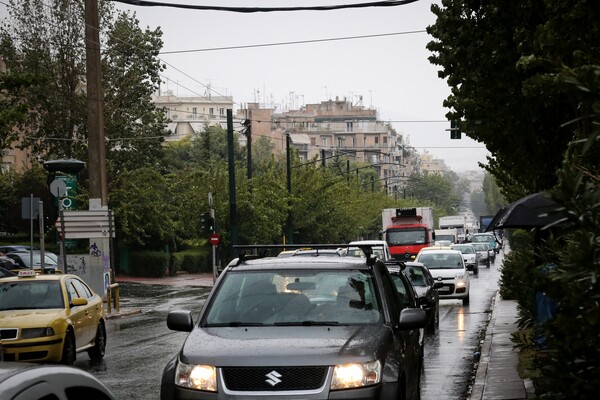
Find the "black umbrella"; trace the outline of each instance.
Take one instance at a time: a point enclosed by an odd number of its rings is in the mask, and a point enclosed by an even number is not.
[[[557,203],[545,192],[539,192],[522,198],[508,205],[500,210],[494,217],[486,229],[486,232],[498,229],[509,228],[544,228],[552,226],[562,226],[567,219],[567,214],[563,207]]]

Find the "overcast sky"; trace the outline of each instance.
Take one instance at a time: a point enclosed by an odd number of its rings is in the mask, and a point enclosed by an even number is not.
[[[421,153],[427,151],[437,158],[444,159],[447,165],[456,172],[479,169],[477,162],[485,162],[486,150],[483,144],[464,137],[460,140],[451,140],[442,103],[450,92],[446,82],[437,76],[438,67],[428,63],[429,52],[425,46],[432,39],[424,30],[436,21],[430,10],[432,0],[420,0],[404,6],[323,11],[304,11],[243,14],[223,11],[201,11],[162,7],[145,7],[114,3],[119,9],[135,11],[142,27],[162,27],[164,46],[160,58],[168,64],[162,76],[168,81],[162,88],[180,96],[199,96],[206,95],[209,85],[213,94],[233,96],[236,109],[248,102],[274,103],[279,111],[336,98],[351,100],[355,104],[362,100],[363,106],[376,108],[382,121],[391,121],[395,129],[409,139],[409,143]],[[364,3],[368,0],[162,0],[164,3],[250,7],[280,7]],[[304,41],[313,41],[308,43],[267,46],[252,46]],[[367,38],[344,39],[358,36],[375,36]],[[185,50],[195,51],[165,54]],[[213,50],[233,47],[237,49]]]

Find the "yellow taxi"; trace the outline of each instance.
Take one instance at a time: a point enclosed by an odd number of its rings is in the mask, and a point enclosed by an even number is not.
[[[17,276],[0,279],[0,336],[2,359],[6,361],[57,363],[72,365],[78,352],[86,351],[92,360],[101,360],[105,352],[106,338],[105,321],[102,298],[91,290],[89,286],[79,277],[71,274],[37,274],[32,270],[22,270]]]

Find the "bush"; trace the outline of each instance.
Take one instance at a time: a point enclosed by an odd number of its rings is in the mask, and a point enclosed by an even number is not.
[[[212,273],[212,254],[210,248],[198,248],[196,249],[192,249],[180,252],[172,253],[171,258],[170,274],[175,275],[177,271],[184,271],[192,273],[198,273],[203,272]]]
[[[167,253],[156,251],[131,251],[129,258],[129,272],[131,276],[152,277],[164,277],[168,269],[169,261],[169,257]]]

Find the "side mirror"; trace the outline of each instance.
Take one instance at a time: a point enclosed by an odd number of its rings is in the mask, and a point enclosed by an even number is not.
[[[406,308],[401,311],[399,321],[398,328],[402,330],[409,330],[413,329],[424,328],[427,322],[426,315],[425,311],[420,308]]]
[[[84,306],[88,304],[88,303],[87,299],[83,298],[75,298],[71,300],[70,304],[72,307],[79,306]]]
[[[169,312],[167,318],[167,326],[170,330],[187,332],[191,332],[193,328],[193,320],[191,311],[185,310],[175,310]]]

